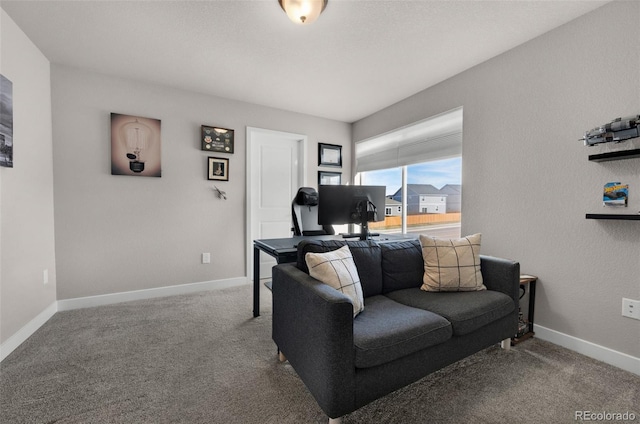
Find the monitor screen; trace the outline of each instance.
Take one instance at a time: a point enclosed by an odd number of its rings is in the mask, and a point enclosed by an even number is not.
[[[361,216],[362,208],[366,208],[363,212],[370,212],[366,215],[368,222],[379,221],[384,221],[385,217],[386,186],[333,185],[320,185],[318,191],[319,195],[318,214],[318,223],[322,225],[363,224]]]

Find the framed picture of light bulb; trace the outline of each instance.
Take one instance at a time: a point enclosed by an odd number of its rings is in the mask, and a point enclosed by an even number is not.
[[[229,158],[208,157],[208,180],[227,181],[229,180]]]
[[[229,153],[234,154],[234,130],[225,128],[207,126],[203,125],[201,127],[201,150],[214,152]]]
[[[123,175],[157,177],[161,177],[161,121],[157,119],[111,113],[111,175]]]

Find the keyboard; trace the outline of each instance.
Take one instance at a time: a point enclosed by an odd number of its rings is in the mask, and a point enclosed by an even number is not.
[[[341,233],[340,235],[344,238],[359,238],[361,234],[359,233]],[[369,233],[369,237],[376,237],[381,235],[378,233]]]

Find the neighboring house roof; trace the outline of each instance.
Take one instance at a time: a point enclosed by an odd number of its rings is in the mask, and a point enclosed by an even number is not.
[[[461,194],[461,185],[459,184],[445,184],[440,190],[440,192],[448,194]]]
[[[385,205],[394,205],[401,206],[402,204],[402,203],[393,199],[387,198],[385,202]]]
[[[448,184],[444,185],[441,189],[437,189],[437,188],[430,184],[407,184],[408,193],[411,195],[461,195],[461,184]],[[403,190],[400,188],[390,197],[400,196]]]
[[[438,195],[442,194],[436,187],[430,184],[407,184],[408,194],[415,195]],[[403,192],[401,188],[394,193],[393,197],[398,196]]]

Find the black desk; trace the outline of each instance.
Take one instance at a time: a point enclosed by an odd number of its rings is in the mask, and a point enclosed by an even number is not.
[[[339,235],[323,235],[319,236],[295,236],[287,238],[254,240],[253,269],[253,316],[256,317],[260,315],[259,309],[260,293],[260,250],[275,258],[278,264],[283,263],[296,262],[297,258],[297,247],[300,242],[305,239],[320,240],[358,240],[358,238],[348,238],[346,239]],[[418,237],[414,235],[392,234],[384,234],[371,239],[379,243],[391,241],[412,240]]]

